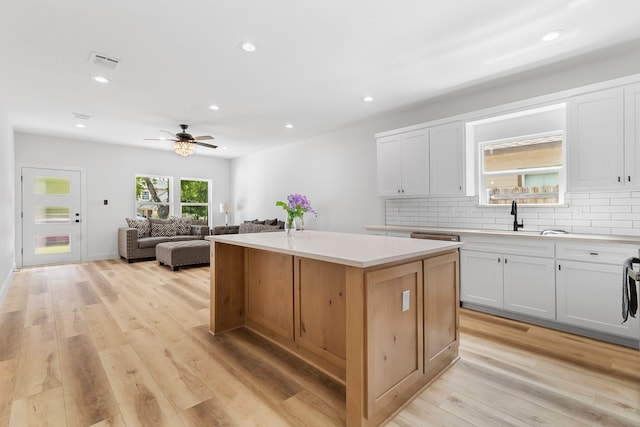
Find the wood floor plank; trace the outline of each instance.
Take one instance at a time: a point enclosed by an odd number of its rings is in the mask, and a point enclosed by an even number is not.
[[[17,376],[18,359],[7,359],[9,360],[0,361],[0,426],[7,426],[10,420],[13,398],[13,393]]]
[[[57,387],[13,401],[10,420],[8,426],[13,427],[38,426],[54,426],[67,425],[66,415],[64,409],[64,399],[62,387]]]
[[[17,379],[14,390],[14,399],[19,399],[44,392],[51,389],[60,388],[62,385],[55,328],[55,324],[48,323],[41,325],[31,326],[24,329],[22,349],[21,349],[17,373]]]
[[[97,351],[90,337],[83,335],[78,335],[72,337],[59,340],[59,346],[67,421],[69,426],[87,426],[106,420],[113,419],[120,415],[117,403]]]
[[[126,337],[109,311],[103,304],[96,304],[86,306],[82,308],[82,315],[85,320],[86,326],[90,332],[90,335],[98,351],[112,348],[116,348],[128,342]]]
[[[23,310],[19,311],[5,312],[0,315],[0,361],[8,360],[17,358],[22,344],[23,330],[25,322],[26,312]]]
[[[52,297],[50,293],[46,292],[40,293],[30,293],[28,298],[25,317],[25,327],[30,326],[47,323],[53,323],[54,321]]]
[[[129,340],[142,360],[143,360],[157,382],[161,386],[169,400],[177,411],[181,411],[213,397],[212,393],[201,380],[180,357],[175,354],[164,341],[159,338],[147,327],[130,331],[127,335]]]
[[[131,345],[127,344],[100,352],[100,357],[125,422],[129,426],[162,427],[172,427],[181,424],[178,415],[171,405],[164,393]]]

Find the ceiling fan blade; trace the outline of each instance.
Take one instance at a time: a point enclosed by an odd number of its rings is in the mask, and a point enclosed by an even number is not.
[[[200,146],[216,149],[214,148],[217,148],[217,145],[210,144],[194,141],[193,143]]]
[[[204,136],[199,136],[193,137],[193,140],[197,141],[206,140],[213,140],[214,138],[214,137],[207,135],[202,135]]]
[[[166,141],[179,141],[173,138],[146,138],[143,140],[149,140]]]

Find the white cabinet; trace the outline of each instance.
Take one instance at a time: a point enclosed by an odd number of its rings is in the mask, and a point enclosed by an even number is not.
[[[630,317],[626,323],[622,324],[621,308],[622,264],[627,257],[637,255],[637,247],[633,245],[619,245],[557,244],[558,255],[556,275],[557,291],[557,320],[560,322],[610,334],[636,339],[640,337],[639,319]]]
[[[625,184],[633,186],[633,188],[640,188],[640,84],[636,84],[625,87],[624,92],[625,108],[624,106],[625,128]]]
[[[460,296],[462,302],[468,302],[485,306],[497,308],[503,308],[503,256],[497,253],[460,250],[461,285]]]
[[[553,243],[513,239],[509,242],[499,239],[462,238],[465,244],[461,251],[461,301],[510,311],[546,319],[555,319],[555,277],[554,272],[555,264]],[[501,248],[501,252],[490,251]],[[530,256],[535,254],[548,257]]]
[[[408,196],[453,195],[464,193],[464,148],[463,125],[461,121],[444,125],[404,132],[377,138],[377,169],[378,195],[388,197]]]
[[[604,90],[570,98],[567,107],[568,114],[567,135],[567,157],[568,187],[569,191],[591,191],[630,188],[640,188],[640,178],[635,174],[640,173],[640,152],[637,148],[640,138],[639,130],[640,122],[640,84]]]
[[[429,179],[430,189],[429,193],[432,195],[451,195],[464,194],[464,128],[462,122],[458,122],[429,128]]]
[[[377,173],[378,195],[383,196],[425,196],[428,192],[428,133],[427,129],[423,129],[385,137],[377,139]]]

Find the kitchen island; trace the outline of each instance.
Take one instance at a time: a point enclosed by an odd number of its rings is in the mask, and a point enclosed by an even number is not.
[[[379,424],[392,415],[425,386],[458,358],[458,269],[458,249],[462,243],[304,230],[291,239],[280,232],[206,236],[211,242],[211,305],[210,332],[215,335],[237,327],[246,327],[274,342],[344,384],[346,388],[346,426],[371,426]]]

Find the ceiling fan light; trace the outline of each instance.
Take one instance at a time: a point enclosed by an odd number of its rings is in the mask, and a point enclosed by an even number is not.
[[[175,141],[174,144],[174,152],[184,157],[188,156],[194,153],[194,145],[192,142],[186,141]]]

